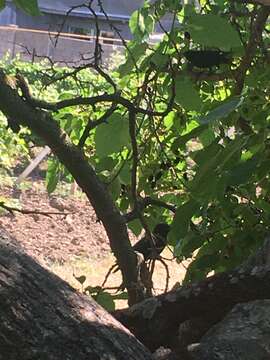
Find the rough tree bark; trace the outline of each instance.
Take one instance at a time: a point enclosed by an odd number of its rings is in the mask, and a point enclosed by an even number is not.
[[[194,323],[196,327],[196,318],[200,318],[200,324],[204,319],[201,336],[214,324],[221,320],[225,315],[236,304],[259,299],[270,299],[270,239],[268,239],[255,255],[251,257],[241,266],[233,271],[217,274],[197,283],[184,286],[178,289],[156,297],[148,299],[128,309],[121,310],[114,312],[114,316],[125,326],[130,329],[135,336],[150,349],[154,350],[161,346],[172,347],[176,347],[179,342],[178,335],[179,325],[190,319],[195,319]]]
[[[22,251],[19,246],[1,231],[0,238],[0,360],[65,360],[71,359],[82,360],[114,359],[121,360],[133,359],[138,360],[148,360],[152,359],[150,352],[126,329],[93,300],[89,297],[78,293],[62,280],[45,269]]]
[[[17,90],[11,82],[11,81],[0,68],[0,109],[7,118],[16,122],[17,126],[22,125],[27,127],[41,138],[51,149],[58,158],[65,166],[73,176],[78,184],[87,196],[97,215],[98,219],[102,221],[109,239],[111,248],[117,259],[118,263],[123,275],[123,279],[128,291],[130,305],[141,301],[144,297],[143,290],[137,280],[137,261],[128,236],[125,220],[116,207],[108,191],[100,180],[80,149],[72,144],[66,133],[62,131],[50,113],[34,107],[28,102],[23,100],[19,95]]]

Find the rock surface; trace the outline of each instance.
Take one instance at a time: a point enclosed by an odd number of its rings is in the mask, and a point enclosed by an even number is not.
[[[211,328],[202,338],[200,343],[189,346],[189,351],[192,359],[197,360],[265,360],[270,359],[270,300],[260,300],[236,305],[228,315],[220,322]]]

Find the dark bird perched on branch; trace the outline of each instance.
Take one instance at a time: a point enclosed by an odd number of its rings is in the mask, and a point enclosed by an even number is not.
[[[156,256],[156,255],[161,253],[165,247],[167,243],[167,236],[170,230],[170,226],[168,224],[164,223],[160,223],[155,226],[152,235],[153,244],[147,235],[143,236],[133,247],[133,250],[140,253],[144,256],[145,261],[151,258],[157,257]],[[153,249],[153,245],[155,246]]]
[[[223,64],[227,64],[231,62],[231,57],[229,52],[224,52],[220,50],[189,50],[184,52],[185,57],[191,65],[200,68],[209,68]]]

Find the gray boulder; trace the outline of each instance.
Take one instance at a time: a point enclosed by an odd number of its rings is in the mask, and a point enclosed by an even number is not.
[[[258,300],[251,302],[236,305],[226,317],[220,322],[211,328],[201,339],[201,343],[189,345],[188,349],[191,359],[198,360],[270,360],[270,300]]]

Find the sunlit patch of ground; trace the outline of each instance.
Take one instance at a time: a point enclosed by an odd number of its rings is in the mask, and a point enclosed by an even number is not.
[[[65,264],[53,263],[49,269],[66,281],[72,286],[77,289],[80,290],[88,286],[100,286],[103,282],[108,270],[114,263],[114,258],[112,255],[108,254],[109,255],[99,260],[93,259],[79,258],[75,260],[67,262]],[[170,275],[169,279],[169,290],[178,282],[181,282],[185,275],[186,270],[183,264],[177,264],[175,260],[173,261],[166,261]],[[158,260],[156,263],[153,279],[154,283],[154,294],[156,295],[164,292],[166,284],[166,271],[163,265]],[[118,287],[121,283],[121,274],[119,271],[110,275],[105,286],[108,287]],[[86,276],[86,280],[83,286],[77,281],[74,275],[78,277],[82,275]],[[117,308],[127,307],[127,302],[119,299],[116,304]],[[167,258],[171,258],[171,254],[169,250],[165,250],[162,255]]]

